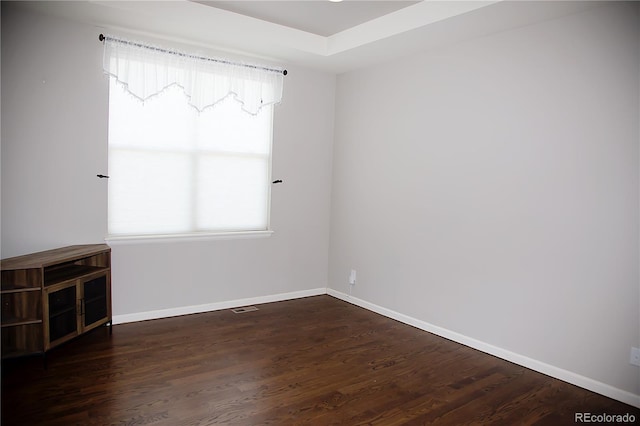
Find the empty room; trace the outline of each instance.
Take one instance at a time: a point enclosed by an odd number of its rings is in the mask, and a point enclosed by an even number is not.
[[[1,1],[1,171],[2,425],[413,424],[634,424],[640,420],[640,2],[631,1],[370,1],[348,0],[234,1]]]

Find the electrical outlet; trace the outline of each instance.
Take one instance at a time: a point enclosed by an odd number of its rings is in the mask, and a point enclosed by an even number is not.
[[[356,282],[356,270],[352,269],[350,273],[349,280],[349,284],[353,286]]]
[[[640,348],[633,347],[631,348],[630,359],[630,364],[637,366],[640,366]]]

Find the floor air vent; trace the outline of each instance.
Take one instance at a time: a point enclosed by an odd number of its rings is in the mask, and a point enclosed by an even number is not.
[[[258,308],[254,306],[249,306],[245,307],[241,307],[233,309],[232,308],[232,312],[237,313],[237,314],[255,311],[259,310],[258,309]]]

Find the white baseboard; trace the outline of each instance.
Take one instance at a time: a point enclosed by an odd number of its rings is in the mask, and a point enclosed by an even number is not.
[[[256,304],[268,303],[312,296],[327,294],[325,288],[317,288],[313,289],[286,293],[241,299],[198,305],[188,306],[158,310],[129,314],[113,315],[113,324],[119,324],[171,317],[227,309]]]
[[[113,324],[119,324],[220,310],[256,304],[268,303],[299,298],[327,294],[363,308],[412,326],[522,366],[541,373],[639,408],[640,408],[640,396],[589,378],[501,348],[472,338],[464,335],[397,312],[329,288],[317,288],[307,290],[205,304],[113,316]]]
[[[606,384],[575,373],[536,360],[492,345],[426,322],[408,316],[332,289],[327,288],[327,294],[350,303],[420,329],[495,356],[552,377],[589,390],[636,407],[640,408],[640,396],[611,386]]]

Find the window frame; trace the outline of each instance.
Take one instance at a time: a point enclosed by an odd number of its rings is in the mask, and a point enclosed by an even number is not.
[[[190,162],[196,163],[200,155],[219,154],[219,158],[225,156],[239,158],[244,156],[264,159],[266,163],[266,206],[266,228],[253,230],[193,230],[189,232],[163,233],[149,233],[111,234],[107,225],[106,243],[129,244],[153,242],[172,242],[217,240],[259,238],[269,237],[274,233],[271,226],[272,180],[273,151],[275,105],[268,105],[268,111],[260,111],[260,113],[269,113],[268,154],[244,154],[238,151],[210,150],[195,148],[188,150],[171,149],[171,147],[161,152],[187,154]],[[143,148],[136,148],[112,147],[108,140],[108,157],[111,156],[112,149],[124,151],[147,150]],[[190,200],[191,213],[195,215],[196,200],[192,193]],[[111,85],[118,85],[118,83],[109,81],[109,102],[111,102]],[[235,102],[232,98],[223,102]],[[240,108],[240,113],[247,113]],[[110,76],[109,80],[114,79]]]

